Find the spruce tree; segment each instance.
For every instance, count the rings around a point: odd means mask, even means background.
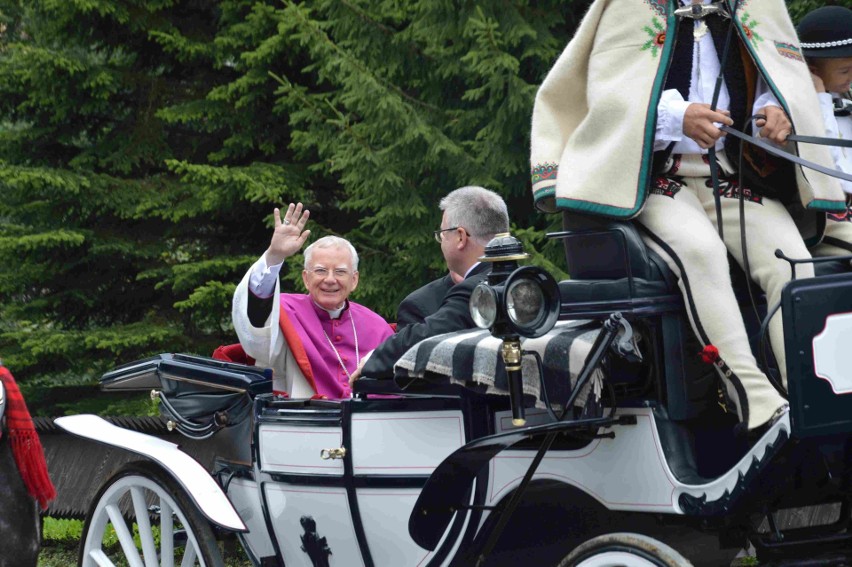
[[[182,351],[208,355],[216,345],[236,341],[230,322],[230,299],[238,279],[269,243],[272,207],[300,200],[311,209],[312,238],[335,233],[351,239],[362,257],[361,282],[353,297],[392,320],[400,298],[446,270],[431,233],[439,224],[438,200],[455,187],[476,183],[496,190],[508,200],[514,229],[536,261],[562,276],[559,247],[543,238],[555,218],[537,215],[531,205],[528,168],[529,122],[535,91],[587,8],[588,1],[479,0],[475,2],[392,0],[74,0],[0,0],[0,297],[0,356],[18,377],[28,395],[60,385],[92,384],[105,369],[160,351]],[[282,273],[284,291],[301,291],[299,257]]]

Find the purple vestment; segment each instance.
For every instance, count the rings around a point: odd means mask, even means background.
[[[281,294],[280,297],[281,308],[287,319],[282,316],[280,324],[288,343],[308,382],[313,382],[317,393],[332,399],[348,398],[351,394],[348,375],[341,366],[341,361],[350,375],[357,367],[354,327],[357,334],[358,350],[361,358],[393,334],[392,328],[382,317],[362,305],[349,301],[338,319],[331,319],[329,313],[317,306],[308,294]],[[300,339],[313,379],[304,371],[304,361],[300,359],[299,347],[292,344],[294,334]],[[286,329],[287,320],[292,328]]]

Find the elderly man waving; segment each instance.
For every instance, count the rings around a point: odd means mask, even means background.
[[[358,256],[353,246],[343,238],[327,236],[316,241],[305,249],[302,277],[308,294],[280,293],[279,273],[285,260],[299,251],[311,233],[304,229],[310,214],[300,203],[295,205],[291,203],[282,220],[279,208],[274,210],[275,226],[269,248],[244,276],[234,295],[232,315],[236,332],[246,353],[257,360],[257,365],[274,369],[273,387],[277,393],[285,392],[294,397],[324,396],[330,398],[342,398],[351,396],[349,380],[363,356],[392,334],[392,329],[382,317],[365,307],[349,301],[348,297],[358,284]]]

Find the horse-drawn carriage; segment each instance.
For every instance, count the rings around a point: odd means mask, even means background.
[[[482,328],[436,337],[418,344],[399,361],[395,380],[359,380],[352,400],[290,399],[273,395],[268,370],[179,354],[167,354],[120,367],[104,376],[101,386],[111,390],[153,390],[170,425],[189,437],[215,444],[218,457],[209,471],[171,443],[114,426],[95,416],[68,416],[55,421],[69,432],[139,454],[139,460],[121,469],[101,488],[88,514],[80,554],[81,565],[222,565],[216,538],[236,534],[254,565],[321,566],[518,565],[723,565],[751,544],[762,564],[847,564],[852,558],[849,452],[852,428],[852,378],[843,347],[852,343],[852,275],[839,274],[788,283],[783,298],[791,410],[754,441],[746,438],[720,403],[713,366],[700,361],[674,279],[627,222],[583,223],[551,236],[564,240],[573,279],[557,283],[542,269],[516,266],[522,255],[513,237],[497,237],[486,250],[493,274],[471,297],[471,311]],[[800,520],[816,505],[818,519]],[[113,529],[121,545],[107,544]]]

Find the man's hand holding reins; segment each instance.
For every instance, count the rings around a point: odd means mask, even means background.
[[[290,203],[282,220],[279,208],[274,208],[274,229],[270,245],[266,253],[266,262],[269,267],[279,264],[300,250],[310,234],[310,230],[304,230],[310,214],[308,210],[303,210],[303,205]]]
[[[783,109],[776,106],[771,105],[763,108],[759,113],[766,116],[766,119],[757,119],[754,124],[762,129],[760,131],[760,136],[777,144],[782,145],[786,143],[786,139],[792,132],[792,125]]]
[[[692,103],[686,109],[683,120],[683,133],[695,141],[702,149],[707,149],[715,145],[716,141],[726,134],[715,124],[733,125],[729,110],[711,110],[710,104],[702,103]]]

